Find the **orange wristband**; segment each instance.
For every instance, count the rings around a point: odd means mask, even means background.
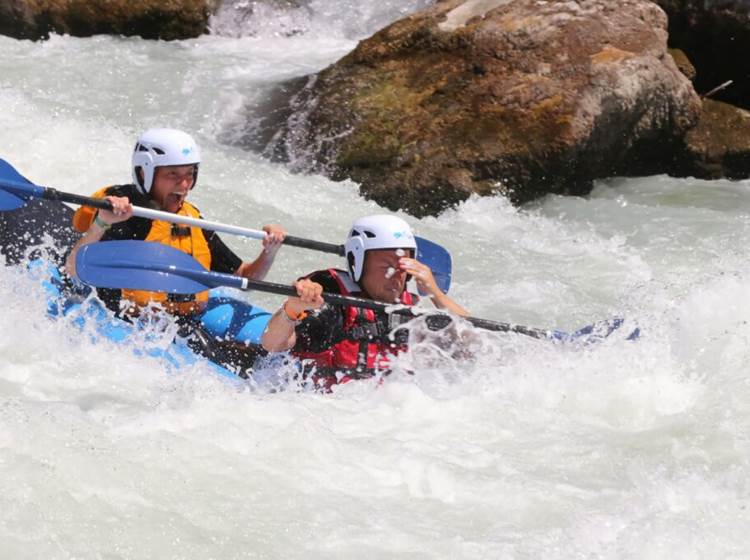
[[[285,302],[282,308],[286,317],[291,321],[295,323],[299,323],[307,317],[308,313],[303,310],[299,314],[295,315],[290,314],[286,307],[287,302]]]

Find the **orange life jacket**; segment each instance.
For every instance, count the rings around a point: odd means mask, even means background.
[[[72,219],[73,228],[80,233],[85,233],[90,227],[98,211],[97,208],[86,206],[80,206],[75,212]],[[104,187],[91,195],[92,198],[97,198],[102,199],[107,196],[107,192],[110,187]]]
[[[152,220],[150,229],[144,241],[162,243],[180,250],[192,256],[209,271],[211,266],[211,254],[209,246],[201,228],[174,224],[160,220]],[[155,304],[159,304],[170,313],[181,315],[188,315],[202,311],[208,302],[209,292],[205,291],[189,295],[169,294],[162,292],[153,292],[141,290],[123,290],[121,292],[122,298],[134,303],[134,308],[127,312],[137,313],[139,309]],[[77,231],[84,232],[88,230],[96,215],[97,209],[82,206],[76,212],[73,218],[73,226]],[[186,200],[176,214],[193,218],[201,218],[199,211]],[[105,198],[108,186],[93,194],[93,198]]]

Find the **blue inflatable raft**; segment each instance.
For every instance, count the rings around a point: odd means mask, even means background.
[[[164,336],[152,335],[153,344],[149,343],[148,330],[154,330],[153,321],[144,329],[137,319],[133,322],[118,318],[98,299],[92,295],[92,289],[84,286],[69,286],[59,272],[64,256],[77,238],[69,225],[73,211],[59,201],[31,200],[24,208],[0,213],[0,252],[7,265],[26,265],[32,276],[43,284],[48,313],[51,317],[67,319],[88,333],[93,333],[115,342],[132,343],[135,351],[162,358],[168,367],[183,367],[207,360],[217,372],[235,379],[249,376],[255,359],[264,353],[260,345],[260,338],[270,317],[268,312],[233,296],[229,289],[211,289],[207,309],[198,319],[190,324],[182,325],[173,343],[164,349],[155,343]]]

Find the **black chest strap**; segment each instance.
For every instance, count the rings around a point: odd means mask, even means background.
[[[408,331],[403,328],[399,328],[399,323],[395,324],[387,317],[380,317],[375,321],[367,321],[364,310],[360,308],[357,313],[355,321],[355,325],[347,330],[347,338],[351,340],[376,343],[381,342],[387,344],[397,344],[399,345],[408,343]]]

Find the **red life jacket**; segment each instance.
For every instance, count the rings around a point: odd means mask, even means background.
[[[294,352],[295,357],[301,359],[308,369],[313,369],[312,374],[318,385],[323,385],[327,388],[336,383],[343,383],[353,379],[360,379],[374,376],[378,372],[387,373],[389,369],[389,358],[407,350],[408,345],[403,341],[389,339],[390,326],[379,320],[374,310],[351,306],[343,307],[343,339],[321,352]],[[341,294],[361,296],[361,290],[346,272],[334,269],[326,270],[337,282]],[[418,297],[404,290],[399,302],[406,305],[414,305]]]

